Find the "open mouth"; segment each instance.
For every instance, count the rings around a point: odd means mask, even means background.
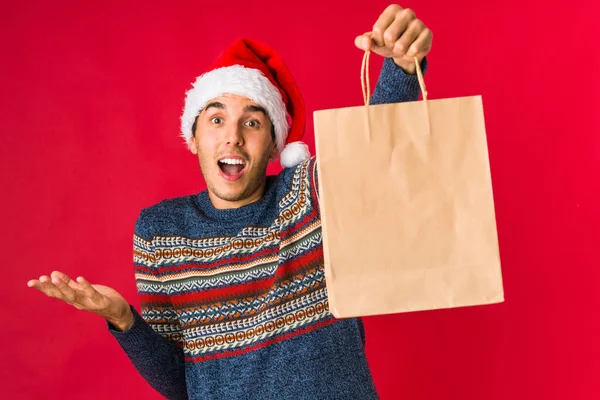
[[[239,179],[243,175],[246,166],[246,162],[242,158],[236,157],[226,157],[218,161],[219,168],[220,170],[220,174],[224,179],[232,181]]]

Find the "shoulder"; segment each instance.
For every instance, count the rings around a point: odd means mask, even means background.
[[[158,232],[172,225],[178,225],[179,222],[184,220],[186,216],[196,208],[194,197],[197,195],[187,195],[163,200],[151,206],[141,209],[135,224],[135,234],[145,239],[150,240]]]
[[[142,209],[142,212],[151,218],[160,218],[166,215],[175,215],[183,213],[195,206],[194,198],[198,195],[187,195],[163,200],[151,206]]]
[[[285,205],[296,199],[308,200],[307,204],[311,204],[318,205],[318,185],[317,158],[314,156],[293,167],[289,168],[283,170],[281,180],[284,187],[284,194],[280,203]]]
[[[282,180],[288,185],[293,184],[294,182],[306,179],[313,181],[313,177],[316,176],[316,158],[317,157],[313,156],[308,159],[293,167],[287,168],[282,171]]]

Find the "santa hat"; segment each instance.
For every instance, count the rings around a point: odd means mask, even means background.
[[[280,161],[283,167],[292,167],[309,158],[310,154],[307,145],[301,141],[305,128],[305,108],[303,100],[295,80],[279,54],[264,44],[251,39],[238,39],[220,55],[207,72],[196,79],[192,88],[186,94],[185,104],[181,120],[181,134],[189,145],[193,135],[192,127],[198,115],[210,100],[225,94],[239,95],[249,98],[264,107],[274,127],[276,144],[280,154]]]

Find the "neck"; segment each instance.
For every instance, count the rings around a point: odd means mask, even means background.
[[[258,188],[252,193],[250,195],[238,200],[229,200],[223,199],[219,197],[214,193],[210,190],[208,190],[209,198],[215,209],[231,209],[240,208],[247,205],[254,203],[260,200],[263,196],[265,191],[266,183],[266,178],[262,180],[262,181]]]

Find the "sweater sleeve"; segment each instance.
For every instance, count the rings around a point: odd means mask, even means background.
[[[383,64],[374,93],[371,98],[370,105],[405,102],[410,101],[418,101],[420,94],[420,88],[417,75],[406,74],[401,68],[397,66],[391,58],[386,58]],[[421,68],[424,75],[429,64],[426,56],[421,63]]]
[[[134,267],[136,279],[136,283],[141,305],[141,315],[137,313],[134,307],[130,306],[134,315],[134,324],[126,331],[119,331],[109,323],[108,328],[142,377],[156,390],[168,399],[187,399],[184,357],[182,347],[182,336],[180,324],[159,275],[151,235],[142,211],[136,223],[134,238]]]

